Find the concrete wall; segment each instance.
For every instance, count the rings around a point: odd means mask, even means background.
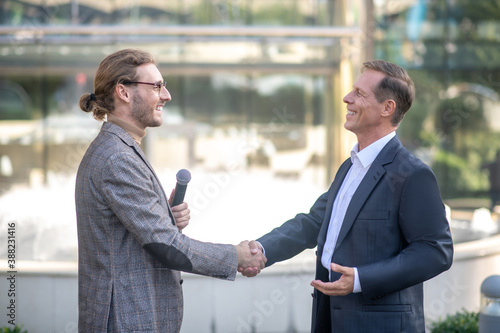
[[[2,260],[0,264],[0,306],[0,327],[6,326],[13,327],[7,322],[13,318],[6,315],[12,312],[6,307],[10,306],[11,300],[15,299],[15,323],[23,326],[30,333],[44,332],[57,333],[67,333],[78,332],[77,325],[77,263],[69,263],[48,262],[42,263],[17,261],[16,273],[8,273],[6,260]],[[15,297],[9,297],[8,291],[15,289]],[[16,280],[11,280],[14,275]],[[14,288],[11,282],[15,282]]]

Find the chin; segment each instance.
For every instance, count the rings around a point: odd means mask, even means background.
[[[156,117],[155,117],[151,119],[151,127],[156,127],[161,126],[163,122],[163,118],[160,116]]]

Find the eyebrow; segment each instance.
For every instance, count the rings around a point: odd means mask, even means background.
[[[143,82],[148,82],[159,83],[166,82],[163,78],[162,79],[156,80],[151,80],[151,81],[146,79],[142,80],[137,80]]]

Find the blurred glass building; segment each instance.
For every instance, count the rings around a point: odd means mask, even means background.
[[[151,130],[143,147],[156,168],[200,167],[213,170],[225,169],[229,161],[235,159],[244,168],[258,167],[271,168],[276,176],[297,177],[307,168],[321,169],[315,179],[321,185],[326,184],[325,166],[339,163],[341,154],[335,158],[327,133],[326,124],[336,124],[332,116],[341,99],[340,92],[333,94],[334,81],[340,78],[340,63],[351,59],[351,50],[360,40],[359,22],[362,12],[359,1],[266,1],[258,0],[230,1],[97,1],[93,0],[51,1],[6,1],[0,5],[0,127],[1,183],[3,193],[15,184],[50,183],[51,175],[74,173],[83,152],[98,130],[99,124],[77,108],[80,95],[92,91],[93,78],[97,65],[108,54],[121,48],[139,48],[147,50],[155,56],[173,97],[167,108],[163,127]],[[351,73],[345,79],[344,90],[350,88]]]
[[[275,177],[304,180],[324,190],[354,142],[352,135],[343,130],[345,108],[341,98],[349,91],[363,59],[380,58],[397,63],[409,70],[417,85],[417,99],[398,132],[405,144],[432,167],[436,173],[445,199],[470,197],[488,200],[488,171],[482,168],[500,149],[498,88],[500,84],[500,2],[464,0],[347,1],[339,0],[205,0],[175,1],[7,0],[0,3],[0,193],[7,195],[14,186],[50,185],[51,179],[73,176],[83,153],[101,125],[77,108],[80,95],[92,91],[93,75],[98,64],[107,54],[122,48],[142,48],[154,54],[172,95],[162,127],[150,130],[142,147],[158,170],[174,170],[185,167],[211,172],[223,172],[235,167],[245,171],[265,170]]]
[[[500,1],[479,2],[471,0],[355,0],[171,0],[167,1],[25,0],[5,0],[0,3],[0,192],[5,198],[13,188],[44,186],[73,177],[86,147],[98,132],[100,124],[78,108],[78,100],[83,93],[92,91],[94,73],[101,59],[113,51],[128,47],[145,49],[155,56],[173,98],[168,104],[163,126],[149,130],[142,147],[157,170],[171,175],[180,168],[192,168],[202,173],[229,172],[235,168],[246,173],[256,170],[265,172],[273,179],[286,179],[304,184],[313,184],[320,194],[329,185],[339,164],[346,158],[355,138],[343,128],[345,106],[341,99],[350,89],[364,59],[380,58],[394,62],[408,69],[417,86],[417,99],[398,132],[406,146],[431,166],[437,175],[444,199],[480,198],[478,205],[487,206],[489,183],[487,170],[482,167],[493,158],[500,147],[500,125],[498,91],[500,84]]]
[[[500,1],[479,2],[471,0],[356,0],[195,0],[185,1],[5,0],[0,5],[0,189],[2,193],[17,184],[50,183],[50,175],[74,173],[85,147],[98,131],[98,124],[78,109],[77,103],[81,94],[92,90],[93,74],[100,60],[113,51],[128,47],[146,49],[155,55],[173,96],[163,128],[151,130],[143,148],[157,168],[200,167],[207,169],[227,168],[228,158],[236,158],[243,168],[268,167],[276,176],[299,177],[308,169],[314,169],[314,182],[325,187],[352,144],[352,137],[342,129],[344,107],[341,100],[358,74],[360,62],[365,59],[380,58],[395,62],[410,70],[417,85],[417,100],[399,132],[406,144],[429,163],[437,174],[445,198],[468,197],[488,197],[488,175],[480,166],[494,157],[500,145],[498,111],[500,15]],[[219,143],[227,139],[240,147],[229,147]]]

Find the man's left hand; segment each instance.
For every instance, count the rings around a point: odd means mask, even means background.
[[[324,282],[320,280],[316,280],[312,281],[310,285],[321,292],[326,295],[333,296],[342,296],[347,295],[353,292],[354,286],[354,268],[350,267],[346,267],[336,264],[332,263],[331,266],[332,271],[337,272],[343,274],[337,281],[331,282]]]
[[[172,207],[171,208],[172,212],[176,222],[176,225],[180,231],[184,229],[189,223],[190,219],[190,211],[186,202],[184,202],[176,206]],[[175,193],[175,189],[173,189],[170,196],[169,200],[169,204],[171,205]]]
[[[186,202],[184,202],[180,204],[171,208],[174,217],[176,222],[176,225],[180,231],[181,230],[183,229],[189,224],[190,218],[190,211]]]

